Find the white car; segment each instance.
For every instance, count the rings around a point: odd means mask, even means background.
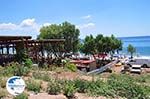
[[[138,58],[136,59],[131,60],[126,64],[129,65],[131,67],[133,65],[140,65],[142,67],[146,68],[150,68],[150,59],[145,59],[147,58],[143,59],[145,58]]]
[[[141,65],[132,65],[130,68],[130,72],[133,73],[139,73],[140,74],[142,70],[141,69]]]

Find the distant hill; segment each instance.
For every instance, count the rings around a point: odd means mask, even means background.
[[[137,38],[137,39],[144,38],[150,38],[150,36],[132,36],[130,37],[118,37],[118,39],[131,39],[134,38],[132,39]]]

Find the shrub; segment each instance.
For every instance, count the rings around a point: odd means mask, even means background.
[[[150,97],[150,86],[140,86],[143,92],[145,99],[149,99]]]
[[[65,67],[70,70],[74,72],[78,71],[77,70],[77,68],[75,64],[70,63],[66,63]]]
[[[90,81],[89,85],[87,90],[89,95],[100,96],[98,95],[103,96],[110,96],[114,97],[114,91],[111,87],[111,85],[110,87],[107,83],[100,80],[96,80],[98,81]]]
[[[72,82],[74,81],[66,81],[63,89],[64,95],[69,98],[75,97],[74,96],[74,95],[77,90],[74,83]]]
[[[14,71],[14,75],[19,76],[27,75],[30,71],[30,69],[22,64],[14,64],[14,68],[13,66]]]
[[[62,88],[60,84],[57,80],[51,80],[48,85],[47,91],[49,94],[56,95],[62,92],[61,91]]]
[[[28,59],[25,59],[24,64],[26,67],[31,68],[31,67],[33,63],[31,59],[30,58],[26,58]]]
[[[30,91],[34,91],[36,93],[40,92],[41,84],[42,83],[38,80],[30,79],[27,83],[27,89]]]
[[[2,74],[0,75],[7,76],[14,76],[12,75],[18,76],[27,75],[25,74],[29,73],[30,69],[28,67],[24,67],[26,66],[20,64],[16,62],[11,62],[13,63],[8,64],[8,66],[3,68],[0,73]]]
[[[15,99],[28,99],[28,95],[24,93],[23,93],[19,95],[15,97],[13,98]]]
[[[135,76],[135,80],[140,83],[150,83],[150,74],[145,74],[147,75],[143,75],[136,77]]]
[[[146,97],[146,94],[148,94],[143,91],[147,91],[142,87],[145,87],[137,84],[136,83],[133,78],[127,75],[113,75],[109,78],[108,83],[115,91],[115,94],[122,97],[127,97],[125,98],[131,99],[131,97],[134,98],[139,98],[144,97],[142,98]]]
[[[51,79],[50,75],[47,73],[34,72],[33,73],[33,77],[36,79],[38,79],[46,81],[50,81]]]
[[[19,76],[27,75],[29,72],[30,71],[29,68],[22,65],[17,65],[15,70],[14,75]]]
[[[7,76],[13,76],[15,71],[14,72],[15,68],[15,67],[17,63],[11,62],[13,63],[11,63],[6,67],[4,67],[0,73],[2,74],[0,75]]]
[[[88,87],[89,85],[89,81],[87,81],[78,79],[74,81],[76,87],[78,92],[83,93],[87,92]]]

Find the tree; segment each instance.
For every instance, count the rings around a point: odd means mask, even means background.
[[[63,22],[62,24],[56,25],[58,24],[54,24],[47,26],[45,26],[40,29],[40,36],[39,34],[38,39],[65,39],[65,48],[64,48],[66,52],[76,52],[78,51],[79,37],[80,32],[79,29],[76,28],[75,25],[72,24],[68,22]]]
[[[123,44],[121,40],[117,40],[116,43],[117,43],[116,46],[117,53],[119,53],[120,49],[121,51],[123,47],[122,46]]]
[[[76,28],[75,25],[72,24],[68,22],[63,22],[61,25],[62,31],[62,35],[65,40],[66,40],[65,43],[65,51],[68,52],[77,52],[78,51],[79,37],[79,33],[80,33],[79,29]]]
[[[40,29],[40,36],[39,34],[38,39],[55,39],[63,37],[62,36],[61,30],[62,32],[61,27],[62,26],[55,24],[53,24],[49,26],[45,26]]]
[[[60,25],[54,24],[52,24],[48,26],[43,26],[40,30],[40,34],[37,39],[61,39],[62,37],[62,30]],[[60,45],[56,43],[52,43],[54,44],[48,44],[44,46],[40,46],[42,47],[40,48],[42,51],[42,52],[46,51],[49,58],[50,57],[51,59],[52,55],[55,55],[56,58],[62,57],[62,55],[61,50],[63,45]]]
[[[111,38],[112,53],[115,53],[113,52],[117,51],[118,54],[121,49],[122,51],[122,45],[123,45],[122,41],[114,37],[114,35],[111,35],[110,39]]]
[[[122,50],[122,41],[116,38],[112,35],[111,37],[105,36],[104,36],[101,34],[97,35],[95,39],[91,34],[90,36],[86,36],[83,45],[82,43],[81,51],[86,54],[105,54],[107,53],[112,54],[116,51]]]
[[[133,54],[136,52],[136,48],[131,45],[130,43],[127,48],[128,52],[131,54],[131,58],[133,58]]]
[[[98,53],[102,53],[104,51],[103,44],[103,40],[102,42],[103,36],[104,35],[100,34],[96,36],[95,41],[95,45]]]
[[[91,34],[90,36],[86,36],[84,42],[84,43],[81,48],[81,52],[85,53],[86,55],[90,54],[94,55],[95,51],[96,53],[95,44],[95,40],[93,36]]]

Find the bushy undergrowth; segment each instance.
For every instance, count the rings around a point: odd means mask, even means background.
[[[46,72],[45,73],[37,72],[33,72],[33,76],[35,79],[39,79],[45,81],[50,81],[51,79],[50,75]]]
[[[77,69],[76,65],[68,62],[68,63],[65,64],[65,68],[69,69],[70,71],[75,72],[77,71]]]
[[[27,75],[29,73],[30,69],[29,68],[22,65],[16,65],[14,72],[14,75],[19,76]]]
[[[77,86],[77,91],[80,93],[86,93],[90,83],[89,82],[89,81],[77,79],[75,80],[74,81],[76,88]]]
[[[9,66],[5,67],[1,67],[0,71],[0,75],[3,76],[13,76],[15,72],[15,67],[17,63],[13,63],[15,62],[11,63],[10,62]]]
[[[13,98],[15,99],[28,99],[28,95],[24,93],[23,93],[19,95],[15,97]]]
[[[30,65],[29,60],[25,61],[27,62],[26,65],[28,66],[25,66],[25,64],[20,64],[16,62],[9,63],[8,66],[4,67],[1,67],[0,70],[0,75],[3,76],[14,76],[12,75],[18,76],[22,76],[28,74],[30,72],[31,64]]]
[[[91,81],[83,80],[79,79],[73,80],[65,80],[51,79],[53,78],[49,76],[48,72],[42,71],[44,72],[38,72],[36,71],[31,74],[33,74],[33,78],[28,80],[26,83],[27,87],[26,87],[28,91],[33,91],[36,93],[40,92],[41,86],[41,82],[38,80],[42,80],[48,82],[48,86],[47,91],[49,94],[58,94],[62,93],[68,97],[73,97],[76,91],[77,92],[82,93],[86,93],[93,96],[98,96],[119,97],[117,96],[123,97],[129,99],[146,99],[150,98],[150,85],[149,87],[150,81],[150,76],[149,74],[138,76],[131,76],[123,74],[124,75],[120,74],[122,75],[113,74],[104,81],[102,80],[95,79]],[[4,76],[10,76],[17,75],[22,76],[20,75],[25,75],[29,72],[28,70],[32,67],[28,66],[31,65],[31,61],[29,60],[28,59],[25,67],[25,65],[21,65],[17,63],[11,63],[10,66],[4,67],[0,67],[0,81],[1,79],[0,86],[3,88],[5,88],[6,81]],[[66,63],[65,68],[66,69],[73,71],[76,71],[76,68],[74,68],[74,65]],[[0,91],[0,98],[6,96],[5,91],[4,93],[1,89]],[[28,99],[26,98],[15,98],[18,99]],[[21,96],[18,97],[27,97],[23,95]]]
[[[28,85],[26,86],[29,91],[34,91],[36,93],[40,92],[41,86],[41,82],[38,80],[33,79],[29,79],[26,84]]]
[[[116,97],[120,96],[128,99],[145,99],[149,98],[150,94],[150,86],[148,86],[141,84],[136,84],[139,82],[132,77],[127,75],[116,75],[114,74],[110,76],[107,81],[100,80],[88,81],[79,79],[71,81],[65,80],[53,80],[53,81],[49,83],[48,92],[48,93],[53,94],[57,94],[61,92],[61,91],[68,97],[73,97],[75,92],[84,93],[88,93],[89,95],[96,96]],[[146,78],[149,79],[150,79],[150,78]]]
[[[88,87],[87,90],[89,95],[96,96],[109,96],[113,97],[114,95],[114,91],[111,87],[111,86],[107,84],[107,83],[100,80],[96,80],[98,81],[92,81],[90,82]]]
[[[125,97],[129,99],[138,98],[138,99],[150,97],[147,95],[150,95],[150,87],[148,86],[146,86],[142,84],[141,85],[136,83],[138,82],[131,77],[127,75],[112,75],[108,80],[108,85],[110,85],[115,92],[114,94],[119,95],[117,96]]]
[[[24,65],[25,66],[29,68],[31,68],[31,67],[33,64],[32,60],[29,58],[27,58],[26,60],[25,58]]]
[[[77,91],[77,87],[76,87],[74,82],[69,80],[70,81],[65,81],[64,87],[63,88],[63,92],[66,97],[70,98],[70,99],[74,97],[75,92]]]
[[[50,94],[56,94],[54,95],[59,94],[62,92],[66,97],[70,98],[74,97],[74,95],[77,90],[77,88],[74,82],[75,81],[67,80],[61,80],[51,79],[51,81],[49,81],[48,88],[47,87],[47,92]]]
[[[140,83],[149,83],[150,85],[150,74],[145,74],[147,75],[142,75],[138,77],[135,77],[134,80]]]
[[[48,94],[56,95],[60,93],[61,93],[62,87],[60,83],[56,80],[53,80],[49,81],[47,90]]]

